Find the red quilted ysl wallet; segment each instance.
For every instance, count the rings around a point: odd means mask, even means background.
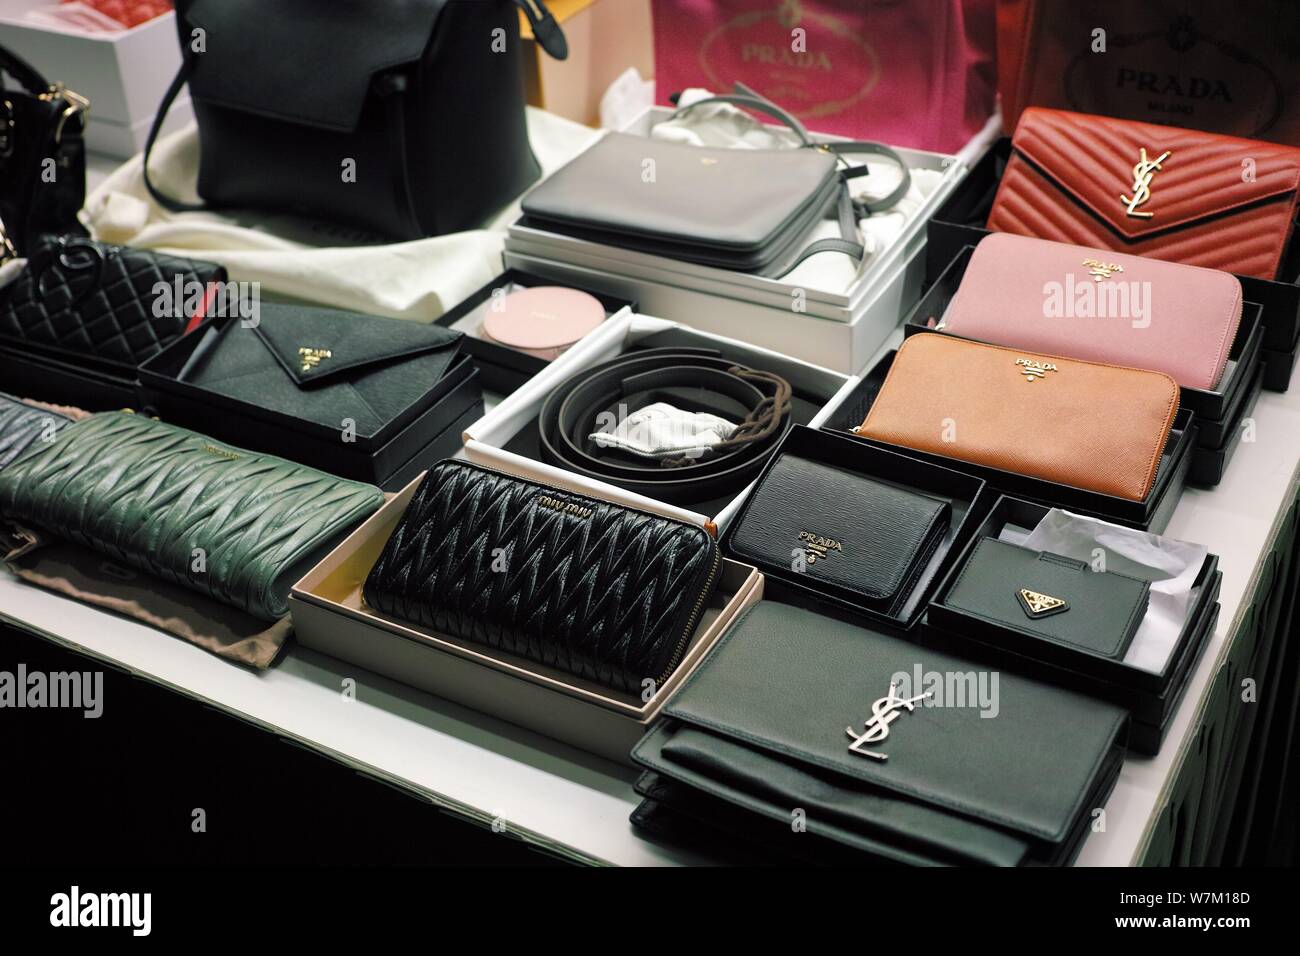
[[[1012,140],[1012,153],[987,223],[988,229],[1158,258],[1267,279],[1275,279],[1294,225],[1300,181],[1300,148],[1165,126],[1050,109],[1032,108],[1023,111]]]

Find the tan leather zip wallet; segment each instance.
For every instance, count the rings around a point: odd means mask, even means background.
[[[854,430],[860,437],[1136,501],[1144,501],[1151,490],[1178,406],[1179,386],[1168,374],[1034,353],[968,341],[944,335],[920,333],[907,339],[898,350],[883,384],[863,423]]]

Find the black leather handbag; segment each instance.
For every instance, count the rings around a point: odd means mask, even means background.
[[[13,255],[26,255],[44,233],[85,233],[76,217],[85,199],[85,157],[83,135],[89,104],[85,98],[57,83],[49,83],[37,70],[8,50],[0,47],[0,70],[19,84],[13,90],[0,81],[0,261]]]
[[[160,288],[190,290],[226,281],[226,270],[217,264],[74,237],[46,237],[31,255],[25,272],[0,293],[0,343],[83,367],[88,366],[134,378],[136,367],[203,321],[203,313],[191,312],[173,295],[172,307],[161,307],[158,299]]]
[[[176,0],[177,19],[183,62],[157,113],[145,150],[145,184],[153,198],[172,211],[225,207],[290,212],[407,240],[476,228],[538,178],[541,171],[527,140],[517,6],[526,14],[539,44],[557,60],[568,56],[563,33],[540,0],[218,0]],[[183,203],[158,191],[148,176],[149,155],[172,101],[188,82],[201,141],[197,191],[207,205]]]
[[[380,613],[456,638],[530,660],[625,693],[640,694],[647,679],[660,687],[680,662],[718,577],[722,561],[714,539],[700,527],[634,510],[449,459],[430,469],[366,580],[363,593],[366,604]]]

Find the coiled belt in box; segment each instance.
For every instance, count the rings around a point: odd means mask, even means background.
[[[579,373],[555,389],[544,402],[539,415],[541,454],[544,462],[669,503],[690,504],[738,493],[753,479],[792,424],[789,385],[777,375],[736,364],[715,350],[688,348],[658,348],[631,352]],[[661,462],[644,460],[596,445],[588,436],[655,402],[664,402],[687,411],[711,413],[741,424],[734,436],[702,457]]]

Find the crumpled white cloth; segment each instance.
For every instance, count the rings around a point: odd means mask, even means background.
[[[799,141],[790,129],[770,127],[743,110],[724,102],[700,106],[676,119],[655,124],[651,132],[652,137],[685,144],[721,148],[758,149],[794,148]],[[863,268],[894,241],[940,183],[944,173],[929,169],[912,169],[910,189],[892,209],[858,220],[864,248]],[[860,270],[850,257],[836,253],[825,253],[806,260],[780,281],[796,287],[815,288],[830,292],[845,292]],[[902,176],[896,164],[880,157],[844,155],[868,166],[869,174],[850,180],[850,190],[856,199],[880,199],[892,192]],[[807,241],[841,237],[837,222],[829,219],[820,224]],[[682,92],[678,102],[681,107],[714,95],[708,90],[693,88]]]
[[[638,456],[657,459],[675,457],[699,458],[735,432],[736,425],[718,416],[708,413],[686,411],[664,402],[655,402],[626,416],[621,420],[590,435],[590,440],[602,447],[619,449]]]
[[[1102,549],[1106,569],[1150,581],[1148,609],[1125,655],[1126,664],[1157,673],[1162,671],[1177,642],[1193,598],[1193,585],[1208,552],[1205,546],[1119,526],[1059,509],[1051,509],[1027,537],[1004,533],[1001,538],[1035,551],[1044,551],[1092,564],[1096,549]]]
[[[170,212],[157,205],[143,188],[140,155],[135,156],[112,173],[88,198],[81,218],[97,239],[211,260],[226,266],[232,280],[262,282],[262,291],[360,312],[427,321],[436,318],[501,273],[504,229],[520,215],[518,198],[501,210],[484,229],[407,242],[376,244],[374,239],[332,225],[306,222],[295,217],[257,212]],[[197,201],[198,133],[193,125],[159,140],[149,166],[154,182],[164,193],[185,201]],[[545,175],[562,166],[597,139],[600,132],[531,107],[526,113],[530,140]]]

